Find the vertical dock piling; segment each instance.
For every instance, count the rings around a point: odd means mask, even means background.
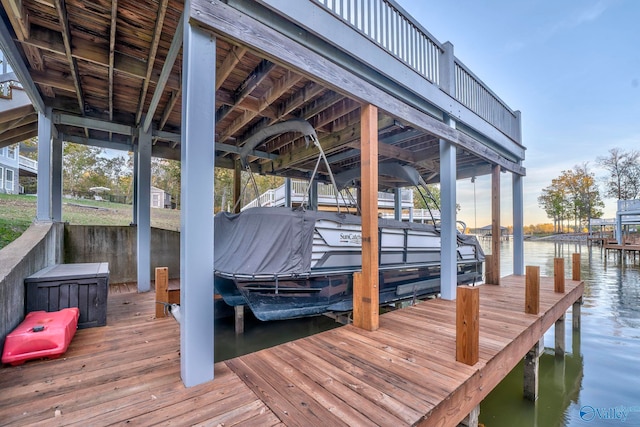
[[[155,270],[155,287],[156,301],[155,314],[156,318],[162,318],[166,317],[166,308],[165,304],[169,303],[168,269],[168,267],[157,267]]]
[[[456,309],[456,360],[469,365],[474,365],[479,360],[479,296],[480,292],[478,287],[461,286],[457,288]]]
[[[540,266],[526,266],[525,295],[525,312],[529,314],[539,314],[539,308],[540,276]]]

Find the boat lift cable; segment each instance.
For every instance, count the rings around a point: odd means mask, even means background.
[[[333,186],[336,192],[335,196],[338,212],[340,212],[340,208],[338,198],[338,189],[328,161],[321,146],[314,128],[306,120],[297,118],[274,124],[257,132],[242,143],[242,148],[240,152],[240,159],[243,166],[250,174],[255,191],[259,198],[258,188],[249,165],[248,158],[256,147],[263,143],[266,139],[276,135],[291,132],[303,133],[307,147],[311,141],[319,151],[319,157],[309,181],[308,194],[318,169],[321,160],[323,160],[326,166]],[[304,199],[302,205],[307,201]],[[258,207],[260,203],[258,199]]]
[[[328,161],[316,135],[315,131],[311,134],[305,134],[305,139],[308,143],[309,139],[319,150],[319,155],[312,173],[309,180],[309,184],[302,203],[304,205],[308,195],[310,199],[311,186],[319,167],[321,161],[324,161],[326,167],[333,187],[335,192],[334,196],[336,201],[337,211],[340,214],[340,205],[338,197],[339,192],[332,172]]]
[[[258,207],[262,206],[260,204],[260,196],[258,192],[257,185],[253,176],[249,168],[250,177],[244,184],[241,190],[240,195],[240,196],[234,205],[234,209],[233,211],[235,212],[237,208],[243,199],[243,197],[246,191],[247,186],[248,186],[250,181],[253,181],[254,185],[254,189],[257,195],[256,198],[258,206]]]
[[[418,180],[420,185],[434,205],[440,211],[440,207],[437,201],[429,189],[427,184],[421,176],[418,176]],[[417,189],[422,198],[429,213],[435,227],[436,222],[428,202],[425,196],[421,190],[420,187],[416,186]]]

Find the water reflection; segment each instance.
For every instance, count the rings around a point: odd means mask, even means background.
[[[552,349],[547,349],[540,359],[539,401],[533,403],[522,399],[523,367],[521,362],[481,405],[480,420],[487,426],[559,426],[614,425],[622,421],[618,416],[621,408],[629,410],[624,425],[640,426],[640,412],[632,412],[640,407],[640,315],[640,259],[629,257],[622,259],[612,254],[606,259],[602,248],[570,243],[538,242],[525,242],[525,265],[540,265],[542,275],[553,276],[553,257],[565,258],[565,275],[571,278],[571,258],[573,253],[581,253],[581,276],[585,283],[584,303],[581,316],[582,326],[581,335],[572,335],[571,310],[567,315],[566,339],[573,344],[562,359],[555,358]],[[504,276],[512,273],[511,246],[507,242],[501,246],[501,271]],[[545,343],[551,347],[555,341],[554,332],[552,327],[545,335]]]

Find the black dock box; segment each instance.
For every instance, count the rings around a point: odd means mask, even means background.
[[[70,307],[79,307],[80,315],[77,328],[85,328],[106,325],[108,285],[108,278],[109,274],[108,263],[78,263],[76,264],[59,264],[47,267],[30,276],[25,279],[26,293],[26,312],[43,310],[51,312]]]

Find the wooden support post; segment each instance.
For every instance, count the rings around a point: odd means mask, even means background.
[[[456,360],[469,365],[473,365],[478,362],[479,354],[479,287],[461,286],[457,288],[456,303]]]
[[[493,257],[491,254],[487,254],[486,256],[485,254],[485,283],[488,284],[497,284],[494,280],[494,274],[492,270],[493,266]]]
[[[576,302],[574,302],[572,310],[572,326],[574,331],[576,331],[580,329],[581,319],[581,306],[583,300],[581,296]]]
[[[376,106],[367,104],[362,106],[361,111],[361,165],[362,211],[362,276],[360,281],[354,273],[354,326],[371,331],[379,328],[379,292],[378,227],[378,111]]]
[[[543,346],[539,340],[526,355],[524,361],[524,391],[523,389],[524,398],[532,401],[536,401],[538,397],[539,369],[539,359]]]
[[[580,322],[580,307],[582,299],[581,297],[579,300],[574,303],[572,315],[573,319],[572,342],[572,353],[575,355],[579,355],[581,352],[581,345]]]
[[[500,218],[500,173],[501,169],[499,165],[494,165],[492,172],[492,239],[491,250],[493,266],[492,267],[492,283],[498,285],[500,284],[500,241],[501,237]]]
[[[565,275],[564,262],[564,258],[554,258],[554,291],[558,293],[565,293]]]
[[[580,281],[581,280],[581,276],[580,267],[581,269],[580,255],[579,253],[574,253],[572,256],[572,280],[576,281]]]
[[[539,314],[539,295],[540,273],[540,266],[526,266],[526,279],[525,302],[525,312],[529,314]]]
[[[565,315],[561,316],[555,323],[555,354],[556,358],[563,358],[565,354],[566,349],[565,330]]]
[[[234,306],[235,320],[235,333],[236,335],[240,335],[244,333],[244,305],[236,305],[238,306]]]
[[[156,303],[155,314],[156,312],[156,318],[161,318],[166,317],[166,311],[164,303],[169,303],[168,274],[168,267],[157,267],[155,270],[155,281]]]
[[[480,405],[477,405],[469,414],[458,426],[459,427],[478,427],[479,423]]]

